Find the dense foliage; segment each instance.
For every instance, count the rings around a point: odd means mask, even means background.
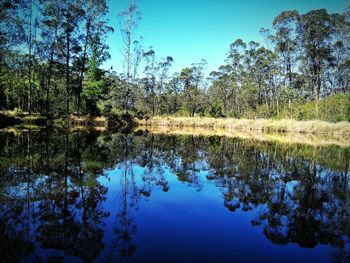
[[[0,109],[12,110],[16,108],[30,113],[34,112],[52,116],[74,113],[95,115],[117,113],[128,111],[138,116],[171,115],[203,115],[217,117],[244,117],[253,118],[290,117],[300,119],[321,119],[333,121],[349,120],[350,64],[350,11],[331,14],[324,9],[310,11],[305,14],[299,14],[296,10],[284,11],[273,20],[271,29],[260,29],[266,43],[262,44],[252,41],[247,43],[239,38],[230,45],[225,64],[206,77],[206,61],[196,62],[177,73],[171,74],[171,66],[174,60],[171,56],[161,59],[157,58],[156,53],[152,48],[147,50],[141,46],[136,30],[141,17],[134,0],[119,14],[125,47],[123,51],[125,64],[121,74],[111,69],[107,70],[102,68],[103,62],[109,58],[106,36],[113,30],[106,19],[108,8],[105,0],[92,1],[72,0],[63,1],[5,0],[0,3]],[[318,102],[337,93],[343,93],[323,102]],[[145,65],[144,71],[139,70],[139,65]]]

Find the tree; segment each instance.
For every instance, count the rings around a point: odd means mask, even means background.
[[[165,88],[166,105],[166,110],[165,114],[174,114],[178,112],[181,109],[182,103],[181,97],[182,91],[180,75],[179,73],[174,73],[170,80],[166,83]]]
[[[189,68],[184,68],[181,72],[179,77],[182,82],[183,90],[183,103],[190,116],[190,117],[194,117],[195,113],[204,111],[203,106],[205,105],[204,96],[204,92],[200,86],[202,83],[204,77],[203,72],[206,62],[207,61],[203,61],[199,63],[195,63]]]
[[[325,75],[326,82],[329,83],[330,90],[326,93],[330,94],[334,92],[343,92],[345,93],[350,92],[349,88],[350,86],[350,11],[348,11],[343,14],[332,14],[333,25],[334,27],[334,32],[332,37],[331,50],[332,54],[331,55],[332,60],[328,61],[327,68]]]
[[[158,92],[159,96],[158,105],[158,110],[159,114],[164,114],[167,110],[165,109],[166,105],[165,86],[168,79],[168,73],[171,66],[174,60],[172,56],[167,56],[166,58],[159,62],[157,68],[159,77]]]
[[[231,70],[233,69],[229,66],[220,66],[219,71],[217,72],[211,72],[210,75],[212,78],[213,82],[209,90],[210,97],[212,98],[212,106],[216,107],[215,111],[213,107],[214,112],[217,118],[222,116],[227,117],[230,104],[231,101],[235,101],[235,105],[237,105],[237,91],[236,80],[234,79],[234,75]],[[217,110],[220,109],[220,112]]]
[[[83,19],[85,24],[85,32],[82,36],[83,40],[81,46],[82,44],[82,53],[79,59],[80,68],[79,79],[79,84],[77,90],[77,112],[80,113],[81,109],[81,93],[83,88],[83,84],[84,74],[86,69],[86,65],[89,56],[93,56],[94,63],[100,64],[109,57],[107,50],[108,48],[105,43],[105,36],[111,31],[113,31],[113,28],[107,25],[107,21],[104,20],[105,15],[107,14],[108,10],[107,4],[105,0],[101,0],[95,1],[90,0],[85,2],[83,7],[84,9],[84,15]]]
[[[98,106],[97,108],[97,103],[100,99],[103,93],[104,83],[103,78],[102,80],[103,71],[97,67],[99,66],[95,58],[93,58],[95,57],[91,58],[89,62],[88,69],[83,85],[82,96],[84,99],[86,106],[86,112],[92,115],[98,115],[99,113]]]
[[[82,19],[84,14],[84,11],[80,2],[72,0],[67,0],[60,3],[60,12],[62,15],[60,18],[62,22],[62,33],[60,34],[58,39],[59,43],[59,47],[62,53],[60,55],[65,61],[65,86],[66,90],[65,99],[65,114],[68,115],[70,111],[70,98],[73,85],[72,80],[72,65],[73,61],[82,49],[79,44],[79,40],[81,37],[81,32],[79,26],[78,26]]]
[[[125,10],[118,14],[121,19],[121,33],[123,38],[124,44],[124,50],[123,50],[125,73],[126,83],[127,83],[124,95],[124,99],[123,108],[126,112],[132,105],[132,99],[130,99],[130,83],[132,75],[131,72],[132,68],[132,64],[134,56],[132,46],[133,44],[137,44],[135,34],[138,24],[141,19],[141,14],[138,10],[138,7],[135,0],[131,0],[128,4]],[[135,72],[133,76],[136,76]]]
[[[58,37],[62,30],[62,24],[61,24],[59,4],[58,2],[53,0],[46,3],[43,8],[42,13],[43,17],[41,23],[41,41],[38,45],[38,54],[41,59],[46,62],[43,73],[44,75],[44,88],[46,95],[46,103],[45,110],[47,117],[50,113],[50,91],[52,90],[53,78],[54,71],[57,58],[59,52],[58,45]]]
[[[151,108],[151,112],[152,116],[156,116],[157,100],[157,96],[156,91],[157,81],[156,76],[157,78],[157,63],[155,53],[153,49],[150,49],[150,50],[144,53],[143,55],[146,61],[146,66],[144,70],[145,76],[146,76],[143,80],[143,84],[145,91],[146,96],[146,100]]]
[[[297,60],[297,47],[296,32],[299,23],[300,17],[299,13],[295,9],[290,11],[285,11],[278,15],[273,21],[273,27],[276,31],[276,35],[273,36],[276,52],[281,56],[281,62],[284,74],[284,84],[292,87],[293,83],[293,70],[295,67]]]
[[[155,52],[152,48],[143,54],[146,61],[146,65],[144,71],[145,77],[142,81],[145,90],[146,96],[146,100],[150,105],[152,117],[158,114],[164,113],[165,110],[160,109],[164,106],[165,100],[164,94],[165,84],[168,78],[168,72],[170,68],[173,61],[173,57],[169,56],[159,62],[158,61],[155,54]]]
[[[313,10],[305,14],[300,16],[300,24],[298,29],[299,39],[299,44],[303,50],[302,59],[305,66],[305,74],[310,80],[310,85],[313,90],[316,102],[320,99],[322,89],[322,85],[324,82],[323,74],[324,74],[327,63],[331,58],[331,49],[330,42],[332,35],[334,29],[332,25],[332,18],[324,8],[319,10]]]

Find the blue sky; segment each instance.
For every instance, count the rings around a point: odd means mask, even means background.
[[[145,47],[152,46],[156,53],[157,57],[162,58],[171,55],[175,60],[173,65],[172,72],[179,71],[183,68],[203,59],[208,61],[208,72],[216,69],[223,63],[230,44],[236,39],[241,38],[245,41],[253,40],[263,42],[262,38],[259,32],[260,27],[271,28],[272,21],[281,11],[295,9],[302,13],[314,9],[325,8],[330,12],[343,12],[348,0],[229,0],[138,0],[138,5],[143,16],[137,33],[143,36]],[[105,69],[112,66],[118,73],[122,73],[122,42],[118,14],[127,4],[127,0],[109,0],[109,11],[108,18],[116,31],[107,38],[110,49],[111,59],[104,64]]]

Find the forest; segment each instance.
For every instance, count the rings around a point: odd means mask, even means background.
[[[170,55],[160,59],[153,47],[144,47],[137,29],[142,20],[142,12],[135,1],[130,1],[124,11],[114,16],[121,22],[119,28],[112,28],[105,14],[109,13],[107,0],[68,0],[64,1],[56,0],[45,1],[35,0],[1,0],[0,8],[0,110],[56,118],[72,114],[96,116],[116,116],[127,113],[140,118],[156,116],[193,116],[247,118],[291,118],[300,120],[319,119],[333,122],[350,121],[350,8],[341,13],[330,13],[325,9],[314,10],[301,14],[295,10],[284,11],[274,18],[270,28],[259,29],[264,41],[260,43],[253,41],[234,40],[227,50],[226,59],[217,70],[207,74],[207,62],[204,58],[173,74],[172,65],[176,59]],[[102,66],[110,57],[107,35],[118,30],[123,38],[123,64],[107,69]]]

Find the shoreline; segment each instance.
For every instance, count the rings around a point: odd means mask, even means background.
[[[103,132],[110,130],[115,131],[126,128],[130,131],[139,131],[148,132],[156,134],[205,136],[217,136],[233,138],[251,139],[261,141],[276,141],[284,143],[295,143],[319,146],[332,145],[337,145],[343,147],[350,147],[350,122],[343,122],[333,123],[315,120],[311,121],[280,120],[262,119],[224,119],[191,117],[155,117],[148,119],[129,119],[103,116],[97,117],[71,114],[73,115],[65,116],[53,119],[47,119],[41,116],[34,116],[22,118],[18,116],[5,117],[16,121],[13,125],[10,123],[3,125],[0,130],[7,131],[49,128],[65,129],[72,132],[79,131],[93,130]]]
[[[138,132],[138,131],[158,135],[181,136],[208,137],[217,137],[236,138],[246,140],[253,140],[261,142],[275,142],[285,144],[300,144],[318,147],[319,146],[337,146],[346,148],[350,148],[350,141],[348,137],[341,137],[335,138],[331,136],[317,135],[301,133],[269,133],[258,131],[227,130],[221,129],[201,128],[185,127],[181,128],[177,127],[154,127],[138,126],[135,131]]]
[[[201,129],[224,130],[228,133],[233,133],[237,131],[244,132],[249,132],[253,131],[263,133],[278,133],[283,134],[287,133],[294,134],[324,135],[335,138],[343,138],[345,137],[350,139],[350,122],[344,122],[332,123],[318,120],[306,121],[298,121],[290,119],[275,120],[269,119],[221,119],[202,117],[196,117],[192,118],[188,117],[152,117],[154,118],[139,120],[141,119],[136,119],[139,126],[148,128],[161,127],[177,128],[179,129],[188,128]]]

